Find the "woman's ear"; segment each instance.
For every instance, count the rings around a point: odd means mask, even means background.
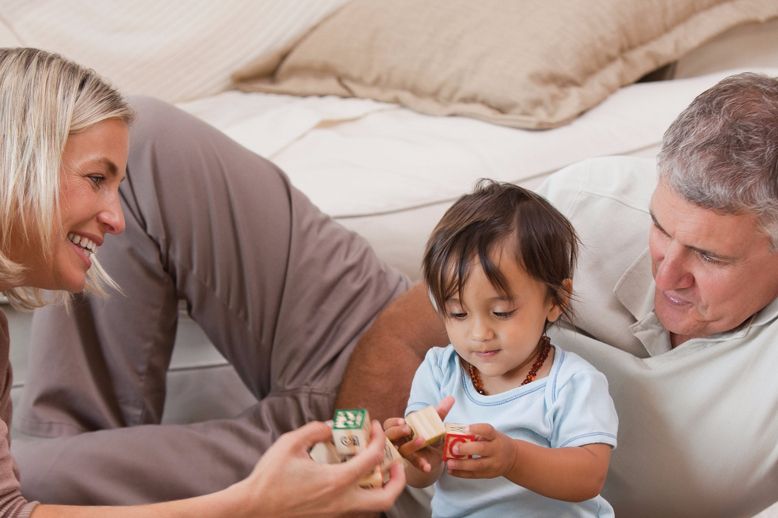
[[[570,298],[572,293],[573,284],[571,279],[568,278],[562,281],[562,287],[558,290],[556,299],[560,302],[554,302],[550,308],[546,319],[550,322],[555,322],[561,315],[570,302]]]

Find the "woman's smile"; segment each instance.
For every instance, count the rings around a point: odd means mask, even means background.
[[[72,232],[68,234],[67,238],[76,254],[82,259],[87,270],[91,267],[92,263],[91,259],[91,255],[95,253],[97,246],[95,242],[85,236],[81,236]]]

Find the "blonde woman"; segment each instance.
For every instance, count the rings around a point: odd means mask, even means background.
[[[87,291],[100,292],[115,284],[99,265],[96,254],[110,234],[121,234],[126,227],[119,186],[126,177],[129,127],[135,115],[119,94],[92,72],[58,56],[35,49],[0,49],[0,260],[0,290],[18,307],[35,308],[62,296],[54,293]],[[145,505],[118,507],[89,507],[41,504],[24,500],[9,447],[10,389],[9,343],[6,317],[0,311],[0,372],[3,390],[0,396],[0,516],[66,517],[155,516],[303,516],[344,512],[357,509],[376,510],[388,508],[404,486],[403,472],[394,466],[391,480],[383,489],[361,490],[355,482],[378,463],[383,453],[383,432],[374,422],[374,439],[367,450],[346,463],[335,466],[318,466],[307,457],[308,447],[329,437],[329,428],[321,422],[312,422],[280,437],[245,478],[204,496]],[[109,477],[129,487],[142,482],[120,473]],[[180,471],[179,478],[197,478],[199,473]],[[57,486],[59,481],[53,478],[36,483]]]

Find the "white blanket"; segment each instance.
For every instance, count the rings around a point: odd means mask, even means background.
[[[179,106],[214,125],[245,146],[275,162],[288,173],[294,184],[309,196],[323,211],[339,218],[385,214],[452,200],[472,188],[478,178],[485,177],[535,186],[543,176],[575,162],[592,156],[653,153],[670,123],[696,95],[733,71],[688,79],[636,84],[623,88],[601,104],[567,126],[545,131],[516,130],[462,117],[435,117],[422,115],[394,105],[360,99],[328,97],[298,97],[252,93],[228,92]]]

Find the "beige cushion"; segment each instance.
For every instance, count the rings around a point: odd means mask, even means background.
[[[0,47],[15,47],[21,45],[18,39],[11,29],[0,17]]]
[[[194,0],[166,2],[157,0],[107,1],[80,0],[0,0],[0,43],[9,46],[30,46],[57,52],[86,66],[93,68],[126,94],[145,94],[176,102],[195,99],[220,92],[231,87],[230,74],[259,55],[272,54],[288,46],[332,11],[344,4],[345,0]]]
[[[778,68],[778,17],[764,23],[752,23],[741,25],[719,35],[693,50],[678,60],[673,69],[673,78],[685,78],[704,75],[729,69],[742,68]]]
[[[478,0],[353,0],[310,32],[282,59],[260,58],[233,75],[240,89],[303,95],[333,95],[365,97],[399,103],[424,113],[436,115],[462,115],[519,128],[548,128],[562,125],[606,98],[611,92],[672,61],[709,38],[740,23],[778,16],[778,0]]]

